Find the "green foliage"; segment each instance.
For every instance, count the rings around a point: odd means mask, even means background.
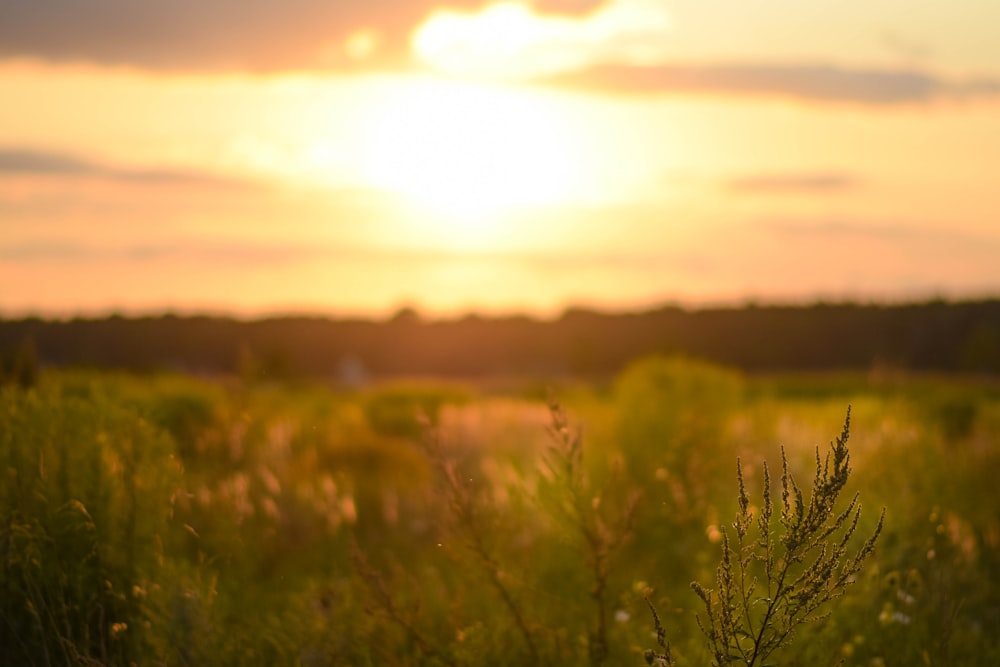
[[[696,622],[715,628],[688,581],[715,581],[703,589],[718,620],[724,595],[750,612],[731,619],[759,631],[774,599],[767,626],[779,629],[818,615],[822,620],[797,624],[793,640],[765,660],[785,664],[996,664],[1000,651],[1000,596],[990,583],[1000,576],[1000,515],[990,500],[1000,468],[1000,392],[985,384],[930,378],[868,384],[864,376],[761,379],[690,361],[657,359],[639,364],[617,379],[614,395],[579,384],[560,392],[572,414],[534,394],[528,401],[515,385],[482,393],[452,385],[409,383],[353,392],[318,386],[46,370],[29,391],[6,385],[0,398],[0,664],[425,665],[636,664],[650,642],[648,598],[665,641],[649,657],[686,667],[716,660]],[[812,500],[846,493],[847,458],[833,449],[810,494],[798,491],[791,472],[812,467],[812,446],[851,401],[851,478],[868,503],[890,505],[893,514],[864,570],[842,579],[879,519]],[[760,532],[767,501],[739,493],[736,528],[718,529],[732,499],[725,481],[739,455],[738,479],[773,496],[767,536]],[[775,438],[789,443],[780,476],[752,463]],[[852,579],[851,594],[812,610],[795,591],[811,591],[814,602],[835,596]],[[726,635],[751,658],[754,633]],[[416,415],[422,409],[432,424],[430,441]],[[768,570],[786,586],[767,592]],[[728,554],[728,570],[719,567],[719,546]],[[762,634],[760,648],[778,635]]]
[[[215,406],[218,401],[218,396],[204,388],[187,386],[158,392],[145,411],[152,422],[172,436],[183,459],[189,459],[196,455],[200,436],[215,422]]]
[[[427,418],[433,423],[437,423],[441,408],[446,404],[459,404],[468,401],[468,393],[458,388],[442,386],[437,387],[412,384],[397,384],[376,388],[365,399],[363,409],[370,427],[376,434],[414,439],[419,439],[423,432],[422,419]]]
[[[483,472],[496,469],[497,461],[481,460],[443,440],[439,429],[429,428],[423,445],[434,474],[434,494],[428,499],[430,511],[437,516],[437,551],[448,559],[443,564],[436,557],[416,568],[410,553],[406,569],[422,571],[420,583],[410,581],[392,559],[378,567],[371,552],[356,546],[353,559],[378,617],[396,629],[398,638],[431,664],[560,664],[585,661],[592,665],[622,662],[626,654],[611,615],[621,596],[622,577],[613,565],[623,543],[628,539],[638,497],[634,490],[617,499],[611,487],[594,480],[585,466],[580,432],[571,428],[563,408],[553,401],[549,403],[549,444],[536,469],[537,477],[508,476],[504,483],[484,478]],[[427,617],[427,605],[446,603],[448,617],[458,630],[440,632]],[[418,595],[422,605],[410,607],[406,600]],[[440,585],[443,601],[428,595]],[[427,585],[430,571],[435,585]]]
[[[732,459],[732,452],[725,448],[725,430],[742,397],[744,380],[736,372],[710,363],[682,358],[652,357],[631,364],[616,382],[615,391],[619,444],[632,477],[649,484],[656,475],[668,481],[674,500],[670,513],[673,520],[683,520],[701,515],[710,501],[708,495],[711,489],[703,482],[720,478],[726,462]]]
[[[0,640],[5,664],[73,664],[93,660],[126,664],[158,641],[148,630],[156,611],[144,594],[157,579],[162,546],[170,541],[168,519],[179,474],[168,440],[135,415],[107,401],[85,401],[47,390],[29,393],[3,392],[0,407],[0,466],[7,473],[0,499],[0,606]]]
[[[942,435],[947,441],[952,442],[967,438],[972,434],[979,408],[979,398],[963,392],[942,392],[929,401],[928,411],[932,417],[936,419],[940,427]]]

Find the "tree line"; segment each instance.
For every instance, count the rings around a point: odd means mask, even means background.
[[[678,354],[706,359],[752,372],[851,370],[885,367],[924,371],[1000,374],[1000,299],[956,302],[934,301],[904,304],[820,303],[805,306],[757,305],[687,309],[672,305],[638,312],[604,312],[574,308],[550,320],[521,316],[487,317],[469,315],[454,319],[426,319],[408,308],[385,320],[290,316],[243,320],[222,316],[164,314],[159,316],[80,318],[61,320],[36,318],[0,319],[0,375],[25,374],[26,354],[41,366],[80,366],[142,371],[171,369],[200,373],[240,373],[279,377],[306,377],[432,375],[444,377],[472,377],[494,375],[610,375],[618,372],[633,359],[651,354]]]

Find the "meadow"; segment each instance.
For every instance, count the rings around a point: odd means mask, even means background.
[[[686,358],[649,357],[607,380],[512,380],[477,384],[420,379],[379,382],[353,389],[318,383],[46,369],[29,388],[9,382],[0,393],[0,665],[736,665],[1000,665],[1000,385],[982,378],[914,375],[900,372],[752,375]],[[810,544],[822,549],[796,560],[789,550],[816,497],[829,499],[828,523]],[[769,584],[778,569],[795,565],[789,576],[802,589],[781,601]],[[777,647],[768,656],[730,652],[771,638]],[[842,444],[850,460],[823,464]]]

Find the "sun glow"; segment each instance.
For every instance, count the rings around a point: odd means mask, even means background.
[[[569,201],[582,185],[579,164],[566,125],[560,123],[554,109],[547,108],[544,100],[527,91],[434,80],[421,80],[410,83],[388,96],[369,120],[364,162],[364,176],[372,186],[405,195],[463,226],[484,225],[505,209]]]
[[[435,70],[454,75],[468,75],[519,79],[575,69],[602,62],[625,62],[637,64],[662,61],[673,25],[671,17],[658,0],[612,0],[593,12],[575,17],[540,14],[528,3],[510,0],[489,4],[478,11],[470,12],[442,9],[436,11],[413,33],[412,48],[417,58]]]

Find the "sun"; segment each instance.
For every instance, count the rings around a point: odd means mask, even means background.
[[[557,203],[570,199],[579,185],[578,163],[570,140],[554,109],[547,108],[544,101],[526,90],[437,79],[424,79],[397,84],[384,98],[368,119],[363,171],[369,185],[404,195],[451,221],[452,226],[467,227],[489,224],[499,213],[512,208]]]

